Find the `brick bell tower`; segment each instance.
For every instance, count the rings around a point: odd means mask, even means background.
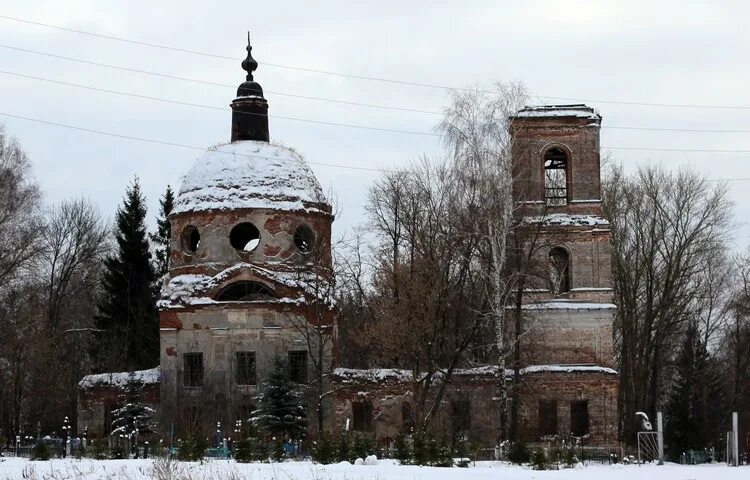
[[[616,307],[612,302],[610,235],[609,223],[603,216],[601,200],[600,155],[600,129],[602,118],[593,108],[581,104],[526,107],[511,118],[514,162],[514,180],[513,195],[518,208],[526,251],[533,252],[528,272],[529,279],[523,297],[522,322],[528,334],[521,342],[523,375],[519,416],[519,433],[526,441],[537,441],[544,437],[587,437],[587,445],[611,445],[617,441],[617,403],[618,373],[614,370],[613,323]]]

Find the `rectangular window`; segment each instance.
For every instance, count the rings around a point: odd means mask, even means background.
[[[362,401],[357,401],[352,403],[352,417],[353,421],[352,430],[355,431],[368,432],[372,431],[372,403],[368,400],[364,400]]]
[[[460,435],[468,432],[471,426],[471,402],[468,400],[453,400],[451,403],[451,412],[452,426],[454,435]]]
[[[243,425],[245,425],[249,422],[253,412],[256,408],[251,404],[241,404],[238,409],[237,416],[237,420],[241,420]]]
[[[203,353],[186,353],[183,356],[184,386],[189,387],[198,387],[203,385]]]
[[[307,351],[290,351],[288,354],[290,378],[292,382],[299,383],[307,383]]]
[[[587,400],[571,401],[571,431],[573,435],[578,437],[583,436],[589,433],[589,425],[588,402]]]
[[[538,437],[556,435],[558,432],[558,423],[557,400],[540,400],[538,410]]]
[[[236,381],[237,385],[256,385],[256,369],[255,352],[245,351],[238,351],[236,354]]]

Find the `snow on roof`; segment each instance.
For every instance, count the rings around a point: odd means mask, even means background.
[[[353,381],[375,383],[381,383],[387,381],[405,382],[412,381],[413,375],[410,370],[381,368],[367,369],[335,368],[332,375],[344,383]]]
[[[558,300],[540,302],[522,305],[522,309],[527,310],[602,310],[615,309],[618,307],[615,304],[609,303],[580,302],[572,300],[564,300],[560,299]]]
[[[145,385],[150,384],[158,384],[160,381],[160,366],[155,368],[130,372],[118,372],[97,374],[87,375],[82,378],[78,384],[80,389],[86,389],[98,386],[107,386],[119,388],[124,388],[127,384],[132,372],[136,381]]]
[[[520,369],[521,375],[528,374],[549,372],[558,373],[601,373],[617,375],[617,371],[611,368],[593,365],[557,364],[551,364],[549,365],[533,365]]]
[[[381,368],[367,369],[335,368],[332,376],[343,383],[373,383],[377,384],[389,381],[400,383],[411,382],[414,378],[411,370]],[[594,365],[570,364],[551,364],[549,365],[533,365],[519,369],[519,375],[539,373],[592,373],[617,374],[615,370],[611,368]],[[476,377],[495,376],[499,369],[497,365],[482,365],[477,367],[454,369],[453,376]],[[505,369],[505,378],[512,377],[515,372],[511,369]]]
[[[528,216],[523,218],[526,223],[536,224],[540,223],[546,226],[609,226],[610,224],[608,220],[600,216],[582,215],[573,215],[565,213],[556,213],[539,216]]]
[[[176,199],[173,214],[196,211],[242,209],[271,209],[293,211],[303,210],[307,211],[328,212],[329,208],[320,185],[307,164],[297,152],[288,147],[257,141],[239,141],[217,147],[200,156],[185,177]]]
[[[601,120],[601,117],[596,110],[583,104],[576,104],[572,105],[555,105],[527,106],[516,113],[515,118],[531,118],[554,117],[568,117],[585,118],[593,120]]]
[[[249,270],[261,276],[286,286],[298,289],[331,305],[335,304],[332,294],[332,289],[328,287],[325,279],[308,270],[298,271],[275,271],[248,263],[242,262],[225,269],[213,276],[201,274],[186,274],[173,276],[161,291],[161,298],[158,304],[159,308],[170,308],[182,305],[192,305],[218,303],[208,294],[235,273],[242,270]],[[276,301],[304,303],[306,299],[301,295],[298,299],[281,298]]]

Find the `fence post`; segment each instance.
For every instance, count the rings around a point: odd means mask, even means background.
[[[733,466],[739,466],[739,460],[738,437],[738,412],[732,412],[732,437],[731,446],[732,448]]]
[[[664,454],[663,447],[663,427],[662,412],[658,411],[657,414],[657,431],[658,453],[658,465],[663,465]]]

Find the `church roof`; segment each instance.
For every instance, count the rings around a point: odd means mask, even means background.
[[[553,105],[527,106],[517,112],[514,118],[534,118],[557,117],[567,117],[584,118],[594,120],[601,120],[601,117],[596,110],[583,104],[572,104],[568,105]]]
[[[176,199],[173,214],[215,210],[265,209],[330,213],[322,188],[304,159],[293,149],[260,141],[239,141],[220,146],[200,156],[185,177]]]

